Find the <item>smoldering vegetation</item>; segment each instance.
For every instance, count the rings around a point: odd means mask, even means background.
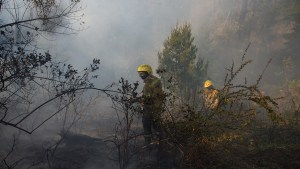
[[[21,1],[21,5],[13,5],[16,1],[5,0],[0,3],[1,18],[0,35],[1,48],[0,73],[0,168],[14,169],[23,168],[45,168],[54,169],[69,168],[82,169],[105,168],[265,168],[300,168],[299,143],[300,100],[299,61],[299,25],[300,3],[295,0],[219,0],[215,1],[197,0],[184,1],[178,0],[154,1],[91,1],[86,3],[85,21],[90,28],[74,36],[61,35],[83,30],[70,27],[74,17],[82,25],[81,15],[76,15],[82,8],[76,8],[80,1]],[[156,139],[149,145],[144,145],[141,117],[142,103],[132,102],[136,94],[140,94],[143,84],[136,73],[136,67],[143,63],[151,64],[156,76],[161,77],[166,97],[161,123],[162,129],[162,139]],[[220,94],[218,105],[211,111],[205,107],[202,83],[208,79],[212,80]],[[61,9],[68,9],[60,16]]]

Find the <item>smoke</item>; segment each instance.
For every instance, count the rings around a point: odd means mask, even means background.
[[[216,83],[218,88],[222,86],[226,72],[225,68],[229,68],[233,62],[238,66],[248,44],[251,42],[250,47],[246,54],[246,59],[252,59],[253,62],[241,72],[240,76],[236,79],[236,83],[243,83],[246,76],[249,83],[254,83],[262,72],[265,66],[270,58],[278,55],[271,55],[277,52],[264,51],[262,48],[267,43],[276,42],[279,47],[282,41],[282,37],[271,37],[272,31],[276,33],[287,26],[293,27],[289,22],[283,25],[271,23],[270,28],[270,34],[266,34],[264,43],[259,41],[259,36],[264,34],[253,24],[249,27],[236,27],[242,32],[248,29],[256,30],[247,37],[243,36],[245,33],[240,35],[232,30],[228,30],[226,26],[234,24],[233,19],[237,13],[243,13],[241,10],[242,1],[222,1],[200,0],[190,0],[186,1],[180,0],[125,0],[91,0],[84,2],[84,30],[72,35],[60,35],[46,39],[40,39],[39,43],[43,45],[43,49],[48,50],[57,59],[62,61],[66,60],[79,69],[86,67],[95,58],[101,59],[101,63],[98,81],[95,82],[96,87],[102,88],[118,80],[123,77],[133,82],[138,81],[142,84],[136,72],[138,65],[146,63],[151,65],[155,71],[157,67],[158,63],[157,53],[163,49],[163,44],[170,34],[171,30],[178,24],[191,23],[192,31],[199,52],[199,56],[209,62],[208,76]],[[96,137],[95,133],[90,130],[100,128],[99,134],[103,134],[106,129],[112,129],[112,119],[114,118],[111,107],[110,102],[102,98],[98,98],[83,117],[75,130]],[[55,137],[61,128],[57,126],[55,119],[45,124],[42,129],[38,131],[37,135],[44,136]],[[278,72],[280,74],[281,62],[272,60],[270,67],[265,73],[264,82],[273,82],[277,80],[271,73]],[[228,38],[224,32],[233,31]],[[45,141],[49,137],[43,137]],[[35,118],[31,121],[37,121]],[[86,168],[92,168],[90,165]],[[49,131],[49,128],[54,130]]]
[[[169,35],[171,30],[178,24],[191,23],[192,28],[192,32],[195,38],[195,42],[199,50],[199,55],[209,62],[209,77],[221,85],[225,76],[224,69],[231,66],[232,62],[238,64],[249,42],[252,42],[246,56],[253,61],[246,74],[241,74],[240,82],[244,81],[244,76],[248,77],[250,81],[254,81],[262,71],[271,56],[260,48],[262,43],[257,40],[262,33],[255,27],[256,23],[252,23],[253,33],[248,37],[243,35],[243,31],[250,29],[246,27],[237,27],[242,33],[237,32],[229,33],[228,26],[234,24],[234,19],[240,14],[246,13],[247,11],[243,12],[242,1],[220,1],[191,0],[187,1],[173,0],[157,1],[159,0],[147,1],[134,0],[124,1],[119,0],[105,1],[94,1],[85,2],[86,7],[84,11],[84,18],[86,29],[80,32],[76,35],[57,37],[57,40],[52,42],[47,41],[50,50],[54,56],[66,58],[76,66],[80,67],[89,63],[94,58],[100,58],[102,63],[100,71],[100,79],[97,83],[102,87],[116,81],[122,76],[132,81],[140,80],[136,73],[136,67],[141,64],[146,63],[152,65],[155,70],[158,64],[157,53],[163,49],[163,43]],[[273,39],[267,35],[263,39]],[[226,30],[230,37],[225,37]],[[247,8],[243,10],[249,10],[249,3]],[[272,42],[266,40],[264,43]],[[232,25],[230,29],[235,28]],[[262,69],[254,69],[258,67]]]
[[[274,32],[282,31],[285,24],[278,21],[270,22],[265,30],[259,27],[260,17],[266,15],[262,14],[251,17],[251,10],[254,11],[264,7],[259,7],[260,4],[248,3],[246,9],[243,1],[218,1],[196,0],[183,1],[181,0],[154,0],[150,1],[144,0],[127,0],[129,1],[115,0],[108,1],[102,0],[92,0],[85,3],[84,15],[85,27],[88,28],[75,35],[63,36],[58,36],[55,41],[43,41],[44,45],[49,49],[52,54],[59,59],[66,59],[78,68],[84,67],[90,63],[94,57],[101,59],[101,63],[98,80],[94,82],[96,86],[102,88],[107,86],[123,77],[127,79],[131,82],[139,81],[140,86],[139,91],[143,84],[136,72],[138,65],[145,63],[150,64],[154,70],[157,68],[158,60],[157,53],[163,49],[163,44],[170,34],[171,31],[177,24],[190,23],[192,28],[192,33],[195,38],[194,42],[198,48],[198,56],[209,62],[208,72],[208,76],[214,83],[217,88],[221,88],[223,84],[228,69],[234,62],[235,70],[241,64],[241,60],[249,43],[252,43],[246,53],[245,60],[252,60],[252,62],[243,69],[235,79],[234,83],[239,84],[244,84],[246,80],[247,84],[254,84],[259,77],[263,72],[270,58],[274,58],[264,74],[261,83],[262,89],[266,83],[279,84],[280,79],[274,76],[274,72],[280,75],[282,64],[274,54],[279,50],[275,48],[274,52],[270,51],[270,44],[277,42],[280,44],[282,36],[278,37],[274,36]],[[91,111],[97,114],[101,114],[112,111],[111,106],[109,101],[105,101],[105,104],[96,103]],[[245,14],[244,22],[249,24],[245,26],[235,23]],[[94,119],[98,115],[89,117]],[[110,113],[111,117],[116,114]],[[198,85],[202,85],[200,81]],[[89,118],[83,119],[87,121]]]
[[[111,1],[90,1],[86,3],[86,7],[84,11],[85,15],[85,23],[88,28],[77,35],[64,37],[57,37],[56,42],[49,42],[55,56],[62,56],[68,58],[70,62],[78,66],[85,64],[93,58],[100,58],[102,62],[102,66],[100,76],[101,80],[100,85],[104,86],[122,77],[135,81],[139,79],[136,73],[136,67],[141,64],[146,63],[152,65],[155,70],[158,64],[157,52],[162,49],[164,40],[167,38],[172,28],[178,24],[188,22],[191,15],[191,7],[198,1],[146,1],[132,0],[126,1],[115,0]]]

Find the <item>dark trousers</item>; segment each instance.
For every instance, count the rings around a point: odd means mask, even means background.
[[[154,129],[157,134],[158,132],[159,134],[160,130],[159,118],[154,116],[154,113],[149,111],[144,111],[144,113],[142,119],[143,126],[144,132],[145,143],[149,144],[150,142],[151,144],[152,136],[152,129]]]

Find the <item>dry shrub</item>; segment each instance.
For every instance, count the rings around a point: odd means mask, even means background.
[[[245,55],[249,45],[242,56],[241,64],[237,68],[233,63],[229,69],[222,88],[219,91],[219,102],[217,107],[212,110],[207,110],[201,103],[196,109],[192,108],[187,105],[181,105],[177,106],[177,110],[173,107],[165,110],[173,110],[167,113],[172,117],[164,121],[165,123],[167,142],[175,148],[181,147],[183,154],[183,168],[233,168],[233,166],[244,167],[249,165],[241,163],[243,157],[238,154],[242,151],[250,151],[255,146],[253,141],[249,136],[249,129],[252,123],[256,120],[258,109],[266,113],[269,122],[276,124],[284,123],[283,119],[278,112],[278,105],[276,100],[265,94],[259,89],[259,84],[265,71],[271,60],[267,64],[261,75],[257,79],[256,83],[252,84],[248,84],[246,78],[244,84],[234,84],[234,80],[237,76],[247,65],[251,63],[251,60],[245,60]],[[181,119],[173,118],[181,113]]]

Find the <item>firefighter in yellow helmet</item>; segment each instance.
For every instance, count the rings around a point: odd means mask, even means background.
[[[143,113],[142,120],[144,131],[145,144],[149,144],[151,143],[152,135],[152,127],[155,131],[156,136],[160,137],[160,118],[163,107],[164,97],[164,95],[161,82],[159,78],[153,75],[151,66],[146,64],[141,64],[137,69],[139,76],[143,79],[144,83],[142,99],[143,107]]]
[[[204,83],[203,88],[204,86],[204,104],[205,108],[210,109],[208,110],[213,110],[218,106],[219,100],[219,92],[213,85],[213,84],[211,80],[206,80]]]

